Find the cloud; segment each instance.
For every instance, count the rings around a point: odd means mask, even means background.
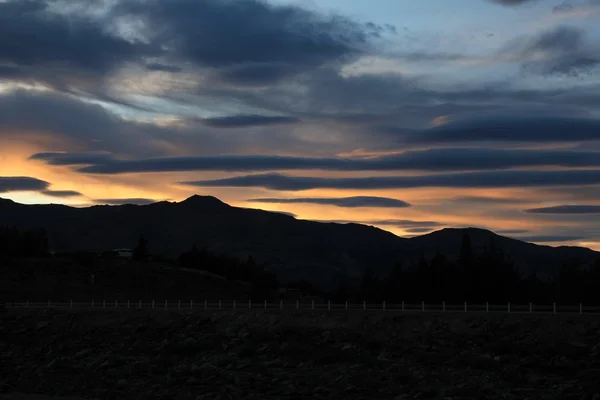
[[[428,231],[439,228],[446,225],[435,221],[422,221],[398,219],[387,219],[385,220],[370,220],[366,221],[348,220],[317,220],[314,222],[329,223],[337,223],[346,224],[350,223],[367,225],[378,226],[390,226],[397,227],[403,229],[413,229],[422,228]]]
[[[273,190],[296,191],[315,189],[354,189],[358,190],[411,188],[428,187],[451,188],[502,188],[519,187],[574,186],[596,184],[600,184],[600,170],[556,170],[552,171],[520,170],[502,171],[471,172],[427,175],[418,176],[351,178],[323,178],[299,176],[291,176],[280,174],[264,174],[240,176],[228,178],[212,180],[179,182],[184,185],[204,187],[258,187]]]
[[[0,71],[0,79],[5,78],[43,83],[66,91],[70,85],[76,82],[82,83],[87,80],[103,79],[125,63],[138,60],[142,55],[153,54],[152,50],[144,44],[131,41],[109,32],[101,19],[91,18],[84,13],[74,12],[66,14],[58,12],[52,1],[36,0],[10,0],[0,3],[0,65],[5,66]]]
[[[176,73],[181,72],[184,70],[180,67],[172,65],[168,65],[157,63],[150,63],[145,66],[147,70],[152,71],[156,71],[165,72]]]
[[[523,5],[527,3],[531,3],[537,0],[488,0],[494,3],[499,4],[505,6],[518,6]]]
[[[449,198],[449,202],[454,202],[472,204],[472,203],[481,204],[488,204],[492,205],[497,204],[503,204],[507,205],[514,204],[521,204],[527,200],[515,198],[502,198],[494,197],[472,196],[461,196],[450,199]]]
[[[524,210],[524,212],[534,214],[560,214],[564,215],[583,214],[600,214],[600,205],[563,205],[559,206],[547,207],[540,208],[536,208]]]
[[[39,160],[51,165],[82,165],[102,163],[110,161],[114,159],[113,155],[106,153],[76,153],[54,152],[45,152],[41,153],[36,153],[28,158],[32,160]]]
[[[379,36],[384,28],[371,24],[360,24],[340,16],[327,17],[292,5],[272,5],[262,1],[252,0],[227,1],[213,0],[176,0],[165,2],[157,0],[120,2],[110,11],[114,17],[141,22],[145,28],[146,40],[171,49],[170,57],[191,62],[198,66],[217,69],[225,68],[227,72],[221,77],[235,82],[260,83],[277,80],[298,73],[298,67],[314,68],[328,63],[355,57],[367,50],[371,38]]]
[[[223,127],[232,128],[245,127],[271,125],[286,124],[292,124],[300,121],[296,117],[277,116],[247,115],[235,115],[237,116],[220,117],[203,119],[202,122],[206,125],[213,127]]]
[[[446,124],[435,126],[406,136],[404,140],[408,143],[431,143],[486,142],[500,141],[505,142],[575,142],[600,140],[600,119],[578,117],[542,115],[527,116],[522,114],[500,115],[475,118],[458,118],[449,120]]]
[[[430,232],[434,229],[424,227],[426,228],[409,228],[405,229],[405,232],[410,233],[417,234],[421,234]]]
[[[364,207],[397,208],[404,208],[412,206],[410,204],[401,200],[390,198],[367,196],[353,196],[355,197],[335,198],[290,198],[286,199],[280,198],[260,198],[246,200],[250,202],[267,203],[286,204],[303,203],[325,205],[330,205],[349,208]]]
[[[597,47],[588,42],[584,30],[578,27],[566,26],[558,26],[532,37],[521,37],[509,43],[505,49],[514,52],[515,56],[523,60],[523,68],[528,71],[545,75],[569,75],[574,76],[590,72],[600,65],[600,58]]]
[[[42,190],[41,193],[48,196],[55,197],[63,198],[66,197],[72,197],[81,196],[83,195],[79,192],[70,190]]]
[[[513,238],[523,241],[529,242],[548,243],[563,242],[578,241],[586,239],[580,236],[556,235],[533,235],[531,236],[517,236]]]
[[[527,233],[529,232],[529,230],[521,229],[508,229],[506,230],[497,230],[496,233],[502,235],[515,235]]]
[[[247,171],[316,170],[345,171],[400,171],[404,170],[445,171],[459,170],[464,171],[546,166],[575,167],[600,167],[600,152],[577,150],[544,150],[468,148],[442,148],[406,152],[399,154],[385,156],[361,158],[328,158],[258,155],[230,155],[166,157],[132,160],[119,160],[103,153],[53,153],[49,152],[34,154],[29,158],[43,161],[52,165],[88,165],[78,169],[79,172],[101,174],[183,171]]]
[[[124,205],[128,204],[141,205],[145,205],[155,203],[157,202],[157,200],[145,198],[126,198],[122,199],[97,199],[93,202],[97,204],[110,205]]]
[[[17,177],[0,176],[0,193],[15,191],[42,191],[47,189],[51,185],[48,182],[34,178],[30,177],[16,176]]]

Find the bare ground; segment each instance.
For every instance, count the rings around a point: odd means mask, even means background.
[[[485,399],[559,399],[600,400],[600,320],[599,316],[465,315],[388,314],[380,312],[247,311],[105,310],[10,309],[0,315],[0,399],[57,399],[61,397],[14,397],[16,393],[103,399]]]

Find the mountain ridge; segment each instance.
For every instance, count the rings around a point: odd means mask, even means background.
[[[581,259],[585,265],[592,264],[600,254],[588,248],[567,246],[557,247],[538,245],[503,236],[480,228],[447,228],[411,238],[403,238],[381,228],[357,223],[343,223],[302,220],[286,214],[257,209],[231,206],[215,197],[194,195],[180,202],[159,202],[135,206],[129,205],[95,206],[78,208],[66,206],[28,205],[0,200],[0,226],[16,226],[21,229],[45,228],[48,233],[50,248],[55,251],[102,251],[117,248],[133,247],[142,233],[147,238],[150,246],[155,253],[174,258],[194,245],[244,258],[251,254],[256,260],[269,264],[282,281],[304,279],[325,287],[340,277],[359,278],[367,267],[371,267],[383,277],[396,261],[412,262],[422,255],[429,259],[439,252],[451,258],[457,258],[464,233],[469,233],[475,252],[481,251],[492,239],[526,271],[545,275],[552,274],[558,261],[566,257]]]

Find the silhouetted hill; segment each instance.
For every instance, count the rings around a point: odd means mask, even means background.
[[[0,226],[16,226],[21,229],[46,228],[48,235],[50,249],[59,252],[84,250],[97,251],[135,246],[141,233],[146,237],[152,252],[174,258],[193,246],[246,258],[251,253],[258,262],[267,262],[282,281],[304,279],[328,287],[341,276],[359,277],[367,266],[371,266],[378,274],[386,274],[396,260],[408,262],[423,254],[429,257],[438,251],[451,257],[457,256],[464,233],[469,233],[476,251],[488,243],[491,236],[495,237],[497,246],[502,248],[526,271],[551,272],[564,256],[580,258],[585,264],[590,263],[600,254],[585,248],[540,246],[500,236],[489,231],[477,229],[447,229],[409,239],[399,237],[389,232],[374,227],[357,224],[328,223],[300,220],[285,214],[230,206],[211,196],[193,196],[181,202],[162,202],[146,205],[96,206],[85,208],[76,208],[59,205],[25,205],[7,201],[0,201]]]

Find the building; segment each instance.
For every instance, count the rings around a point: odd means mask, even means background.
[[[116,249],[112,250],[118,258],[120,258],[131,259],[133,255],[133,250],[131,249]]]

